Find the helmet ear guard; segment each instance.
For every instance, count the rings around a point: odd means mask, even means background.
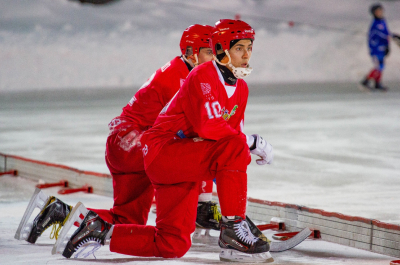
[[[182,53],[182,57],[190,66],[195,67],[198,65],[198,59],[197,54],[193,54],[193,48],[191,46],[187,46],[186,49],[185,53]],[[188,56],[192,56],[193,55],[195,59],[195,62],[191,62],[193,61],[187,59]]]
[[[182,55],[182,57],[187,63],[193,67],[195,67],[199,65],[198,57],[197,54],[194,54],[195,62],[193,62],[187,59],[185,55]]]

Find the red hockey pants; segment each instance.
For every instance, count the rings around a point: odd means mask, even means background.
[[[181,257],[187,252],[191,245],[190,235],[194,232],[197,209],[197,202],[199,189],[198,184],[203,180],[211,180],[216,177],[217,188],[222,214],[226,216],[241,216],[245,218],[247,190],[247,166],[250,162],[250,153],[244,135],[235,135],[215,141],[206,140],[199,142],[195,142],[191,139],[172,140],[165,144],[158,155],[149,166],[146,171],[154,186],[156,195],[157,213],[156,226],[130,225],[115,225],[110,244],[110,251],[137,256],[152,256],[170,258]],[[151,148],[151,143],[146,144]]]
[[[114,134],[107,137],[106,154],[106,162],[113,179],[114,203],[113,207],[109,210],[97,209],[91,209],[99,215],[105,221],[115,224],[139,224],[144,225],[147,221],[149,212],[154,195],[154,189],[144,170],[143,155],[140,146],[133,146],[129,151],[125,151],[121,146],[121,141],[122,137],[118,134]],[[124,135],[126,135],[126,131],[123,131]]]

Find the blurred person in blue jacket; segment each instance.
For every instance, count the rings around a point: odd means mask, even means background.
[[[381,80],[382,74],[384,67],[385,62],[385,58],[389,53],[390,50],[389,45],[389,40],[391,36],[398,44],[400,40],[399,36],[390,32],[387,26],[384,16],[384,11],[383,6],[379,3],[371,5],[370,10],[372,17],[373,15],[373,20],[369,31],[368,38],[368,43],[370,52],[374,65],[374,67],[369,73],[361,82],[361,89],[370,91],[373,90],[387,91],[388,89],[381,84]],[[375,85],[374,87],[370,85],[370,81],[375,80]]]

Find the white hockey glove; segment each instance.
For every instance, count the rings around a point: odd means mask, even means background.
[[[255,155],[259,156],[261,159],[256,160],[256,163],[259,165],[271,164],[273,160],[274,155],[273,154],[273,147],[260,136],[256,134],[251,135],[255,138],[255,147],[253,146],[254,149],[250,149],[250,152]]]

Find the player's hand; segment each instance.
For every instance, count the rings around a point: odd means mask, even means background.
[[[385,56],[389,55],[390,51],[390,49],[388,45],[385,49]]]
[[[251,135],[255,138],[255,148],[250,151],[251,153],[260,157],[262,159],[257,159],[256,162],[259,165],[271,164],[273,160],[274,155],[273,152],[273,147],[260,136],[256,134]]]

